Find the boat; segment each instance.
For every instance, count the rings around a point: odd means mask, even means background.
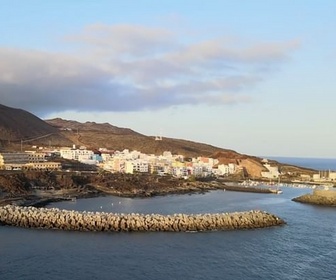
[[[282,192],[282,190],[278,189],[274,189],[270,188],[268,189],[272,192],[271,193],[277,194],[281,194]]]
[[[72,202],[76,202],[76,197],[73,197],[69,196],[63,199],[65,200],[72,201]]]

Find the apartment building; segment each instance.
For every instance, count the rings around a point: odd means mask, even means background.
[[[25,169],[36,170],[49,170],[47,171],[56,170],[60,170],[61,168],[61,163],[59,162],[50,162],[47,161],[43,162],[39,162],[29,163],[24,166]]]
[[[64,148],[60,149],[60,156],[66,159],[82,161],[91,160],[94,154],[93,151],[85,149],[67,148]]]
[[[1,153],[0,154],[0,168],[9,170],[22,169],[22,165],[23,166],[29,162],[29,158],[27,153],[17,153],[3,152]]]
[[[125,173],[131,173],[129,174],[140,173],[148,173],[149,171],[149,166],[148,162],[147,162],[140,160],[135,160],[133,161],[126,161],[125,164]]]

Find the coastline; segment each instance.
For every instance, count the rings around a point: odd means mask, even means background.
[[[38,195],[35,191],[34,194],[21,195],[8,198],[0,198],[0,207],[2,206],[9,205],[43,207],[50,203],[62,201],[73,200],[84,198],[90,198],[104,196],[108,195],[120,197],[137,198],[146,198],[150,197],[171,195],[198,194],[205,193],[214,190],[232,191],[245,192],[272,193],[266,189],[259,189],[247,187],[238,187],[236,188],[232,186],[219,185],[202,184],[198,186],[188,186],[181,188],[175,188],[150,190],[138,189],[135,193],[135,191],[130,192],[125,190],[125,192],[113,190],[99,186],[95,186],[95,191],[87,191],[72,189],[71,191],[63,190],[61,195],[59,191],[38,192],[40,193]]]
[[[53,202],[110,195],[113,196],[133,198],[145,198],[158,196],[186,194],[199,194],[214,190],[271,194],[278,194],[282,192],[280,188],[287,187],[293,187],[317,189],[315,185],[310,185],[306,183],[289,182],[278,184],[271,184],[261,181],[237,181],[211,178],[191,181],[177,178],[138,174],[134,175],[120,174],[87,174],[83,175],[79,173],[70,174],[65,172],[61,173],[45,172],[18,172],[16,173],[0,174],[0,206],[4,206],[10,204],[20,206],[30,206],[43,207]],[[294,201],[329,205],[334,206],[335,202],[330,203],[330,201],[325,202],[321,199],[317,202],[312,202],[311,198],[308,196],[303,199],[292,199]]]
[[[264,188],[230,186],[223,184],[203,184],[195,185],[195,184],[173,189],[164,189],[148,190],[140,189],[135,192],[131,192],[127,191],[125,192],[113,190],[99,186],[95,186],[96,191],[83,191],[82,188],[79,192],[75,189],[70,191],[62,190],[62,194],[58,191],[39,192],[39,193],[15,196],[14,197],[0,198],[0,206],[9,205],[43,207],[51,203],[56,202],[86,198],[90,198],[109,195],[118,197],[137,198],[146,198],[158,196],[191,194],[200,194],[215,190],[258,193],[271,194],[275,193],[272,190]]]
[[[170,177],[166,177],[151,175],[104,174],[87,174],[83,175],[79,174],[36,172],[0,174],[0,186],[2,190],[0,188],[0,206],[11,204],[21,206],[35,206],[42,207],[52,202],[109,195],[123,197],[136,198],[142,198],[178,194],[197,194],[215,190],[249,192],[271,194],[275,192],[269,188],[264,188],[252,186],[240,186],[238,182],[231,182],[231,184],[220,180],[209,179],[200,181],[194,180],[192,181]]]

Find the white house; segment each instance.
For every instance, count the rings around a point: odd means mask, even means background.
[[[279,166],[271,166],[271,165],[267,163],[265,164],[264,165],[264,166],[268,171],[261,172],[261,176],[265,178],[274,179],[279,177],[280,173],[278,167]]]
[[[126,161],[125,164],[125,173],[129,173],[132,174],[137,172],[142,173],[148,173],[149,171],[149,166],[148,162],[143,161],[139,160],[135,160],[131,161]]]
[[[65,148],[61,148],[63,149],[60,149],[60,156],[66,159],[82,161],[91,160],[94,153],[92,152],[94,151],[83,149]]]

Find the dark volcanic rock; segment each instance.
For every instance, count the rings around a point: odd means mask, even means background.
[[[104,194],[128,197],[147,197],[170,194],[195,193],[205,192],[210,190],[223,189],[223,184],[214,185],[209,183],[199,182],[188,182],[182,179],[178,179],[171,177],[164,177],[146,174],[140,174],[136,175],[116,173],[116,174],[109,173],[71,172],[52,172],[29,171],[16,173],[6,172],[0,173],[0,204],[4,205],[14,201],[20,205],[44,205],[51,201],[58,201],[62,199],[68,199],[69,196],[76,197],[91,197]]]

